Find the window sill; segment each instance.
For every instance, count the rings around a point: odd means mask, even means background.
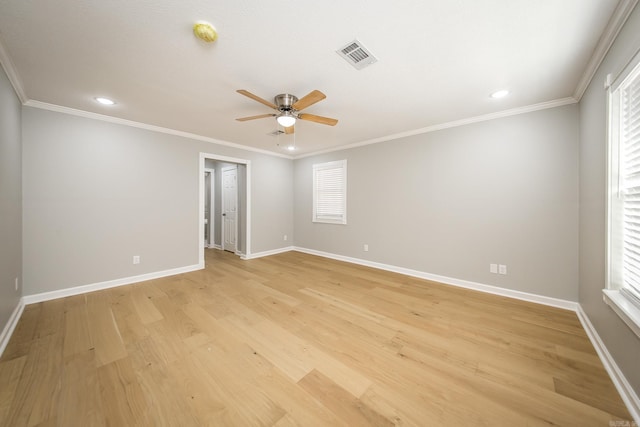
[[[346,221],[340,220],[329,220],[321,219],[323,220],[316,219],[312,219],[312,223],[329,224],[346,225]]]
[[[603,290],[604,300],[632,330],[640,338],[640,309],[623,295],[620,291],[612,290]]]

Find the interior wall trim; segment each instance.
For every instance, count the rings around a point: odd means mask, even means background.
[[[574,97],[568,97],[530,105],[496,112],[443,123],[417,129],[350,144],[312,152],[299,155],[294,157],[296,160],[302,158],[369,145],[408,137],[471,124],[518,115],[551,108],[574,104],[578,102]]]
[[[633,389],[609,352],[584,310],[579,304],[576,311],[580,321],[595,349],[598,355],[630,413],[637,425],[640,425],[640,399]]]
[[[489,285],[432,274],[396,266],[295,246],[290,246],[271,250],[254,253],[248,259],[253,259],[287,252],[292,250],[309,254],[393,272],[428,280],[488,293],[575,311],[580,321],[604,366],[621,396],[635,422],[640,425],[640,399],[631,386],[611,355],[591,322],[579,303],[565,300],[501,288]],[[26,305],[139,282],[203,269],[204,265],[198,264],[179,268],[69,288],[22,297],[0,335],[0,357],[4,351],[14,331]]]
[[[613,43],[633,10],[637,4],[639,0],[621,0],[618,4],[613,14],[600,38],[586,67],[575,89],[573,96],[576,100],[580,101]]]
[[[28,97],[26,95],[22,81],[20,78],[15,66],[1,38],[0,39],[0,65],[4,70],[20,101],[23,104],[28,101]]]
[[[15,308],[0,335],[0,357],[1,357],[16,327],[24,309],[25,305],[24,298],[20,298],[18,305]]]
[[[545,305],[568,310],[576,311],[578,306],[577,302],[529,293],[455,278],[433,274],[416,270],[351,257],[300,247],[294,247],[294,250],[305,253],[361,265],[402,274],[427,280],[492,294]]]
[[[144,274],[107,281],[73,287],[47,292],[30,295],[22,297],[25,305],[26,305],[77,295],[111,288],[150,280],[188,272],[199,270],[204,268],[204,264],[193,265]]]
[[[570,301],[516,291],[478,283],[426,273],[418,271],[360,259],[295,246],[293,250],[314,255],[394,272],[428,280],[507,297],[575,311],[579,319],[598,355],[636,424],[640,425],[640,399],[631,386],[611,355],[579,303]]]
[[[190,139],[197,140],[239,149],[245,151],[254,152],[271,156],[289,159],[293,159],[293,157],[275,152],[252,147],[231,142],[208,137],[191,133],[129,120],[72,108],[62,106],[33,100],[28,100],[22,103],[28,107],[32,107],[86,118],[138,128],[160,133],[172,135]]]
[[[277,249],[264,251],[250,254],[250,255],[243,256],[242,259],[247,260],[259,258],[267,256],[274,255],[287,252],[294,250],[294,246],[289,246],[287,247],[279,248]]]

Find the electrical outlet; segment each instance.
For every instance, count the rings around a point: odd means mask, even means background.
[[[489,268],[490,273],[497,274],[498,272],[498,265],[496,264],[490,264],[490,270]]]
[[[498,268],[499,274],[503,275],[507,275],[507,267],[508,266],[500,264],[502,265],[499,265],[499,270]]]
[[[368,244],[364,244],[363,249],[366,253],[367,252],[369,251],[369,247]]]
[[[19,279],[17,276],[15,279],[15,290],[18,291],[19,287]]]
[[[288,236],[285,234],[283,238],[284,241],[287,241],[288,240]]]
[[[140,256],[136,256],[138,255],[134,256],[133,257],[133,264],[140,264],[141,260],[140,261]]]

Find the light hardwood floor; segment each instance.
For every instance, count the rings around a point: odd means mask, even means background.
[[[458,426],[608,426],[617,421],[631,419],[574,313],[293,252],[247,261],[217,250],[207,250],[205,270],[27,306],[0,362],[0,426],[340,426]]]

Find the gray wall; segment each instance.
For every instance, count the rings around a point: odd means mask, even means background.
[[[398,266],[457,279],[467,280],[540,295],[574,301],[578,298],[578,269],[577,258],[578,236],[578,105],[571,105],[484,122],[357,148],[295,160],[295,245],[301,247]],[[347,225],[312,224],[312,165],[316,163],[347,158],[348,184]],[[489,263],[507,264],[507,276],[489,273]],[[369,244],[369,252],[363,252],[363,244]]]
[[[28,295],[198,264],[198,213],[199,152],[250,160],[252,167],[252,222],[251,249],[253,253],[282,247],[282,239],[276,235],[292,234],[292,160],[285,159],[210,143],[36,108],[24,107],[23,111],[24,285],[24,294]],[[141,265],[132,265],[132,255],[141,255]]]
[[[580,262],[579,281],[580,285],[579,302],[618,365],[635,391],[640,395],[640,371],[638,363],[640,359],[640,340],[602,300],[602,291],[605,287],[606,273],[606,170],[607,149],[606,126],[606,93],[603,87],[607,73],[617,74],[640,47],[640,8],[636,7],[598,70],[580,103],[580,234],[579,257]]]
[[[0,333],[4,328],[17,305],[22,294],[22,285],[15,291],[15,278],[22,280],[22,175],[21,118],[21,104],[12,87],[2,67],[0,67]]]

